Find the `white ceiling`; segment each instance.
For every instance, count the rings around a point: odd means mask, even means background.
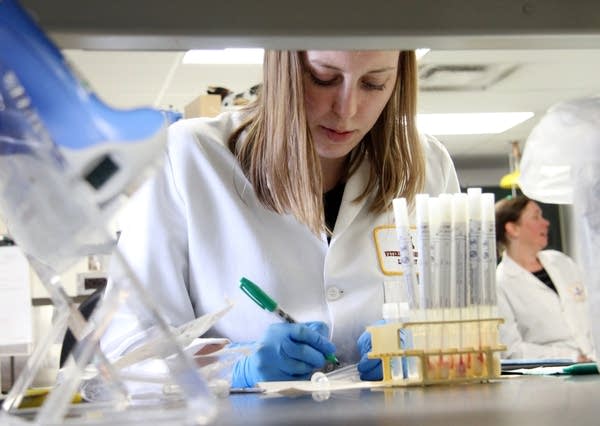
[[[455,112],[492,112],[531,111],[536,114],[532,119],[510,130],[498,135],[438,136],[456,160],[466,161],[487,158],[506,158],[510,150],[509,143],[514,140],[524,141],[534,125],[548,107],[561,100],[587,95],[600,93],[600,50],[558,50],[554,49],[534,50],[489,50],[430,51],[421,61],[421,67],[480,65],[509,75],[485,87],[456,90],[427,90],[428,80],[421,80],[420,112],[432,113]],[[172,107],[180,111],[197,96],[206,92],[207,86],[218,85],[240,93],[261,80],[261,65],[222,66],[212,65],[181,65],[182,52],[110,51],[65,50],[65,54],[100,97],[113,106],[125,108],[149,105],[162,108]],[[438,73],[431,84],[451,84],[454,77],[463,80],[466,73],[454,74]]]

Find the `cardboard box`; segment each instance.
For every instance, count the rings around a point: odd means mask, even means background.
[[[185,106],[184,113],[185,118],[204,117],[216,117],[221,111],[221,96],[213,94],[207,94],[199,96],[187,105]]]

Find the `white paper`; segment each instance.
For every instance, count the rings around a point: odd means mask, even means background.
[[[30,294],[30,277],[29,264],[20,249],[16,246],[2,246],[0,250],[0,355],[6,356],[27,355],[31,352],[32,340],[32,308]]]
[[[327,384],[315,383],[308,381],[282,381],[260,382],[256,385],[260,388],[264,389],[266,394],[273,393],[279,393],[292,391],[305,392],[334,391],[354,389],[371,388],[381,387],[387,385],[381,381],[365,381],[357,382],[350,380],[340,380],[338,381],[331,381]]]
[[[518,373],[524,375],[551,375],[562,374],[565,368],[561,366],[539,366],[541,367],[529,368],[517,369],[509,371],[509,373]]]

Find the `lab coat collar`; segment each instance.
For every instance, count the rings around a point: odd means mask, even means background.
[[[530,273],[526,270],[508,255],[505,251],[502,256],[502,262],[505,266],[504,270],[506,274],[512,277],[516,277],[524,272]]]
[[[515,277],[524,272],[529,274],[530,272],[524,268],[514,260],[505,252],[504,252],[502,256],[502,262],[505,266],[504,270],[506,274],[512,277]],[[552,263],[549,257],[545,251],[541,251],[537,253],[537,257],[541,264],[543,268],[547,270],[550,263]]]

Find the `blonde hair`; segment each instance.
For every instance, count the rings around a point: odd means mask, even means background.
[[[280,51],[266,50],[263,67],[263,83],[256,101],[246,109],[246,119],[230,137],[229,148],[237,157],[245,174],[252,184],[261,203],[275,212],[292,214],[318,235],[325,230],[322,194],[322,175],[320,162],[311,138],[305,114],[302,51]],[[371,212],[380,213],[388,209],[393,199],[402,196],[412,203],[415,195],[423,189],[425,177],[425,161],[416,125],[417,101],[417,71],[416,58],[413,51],[401,51],[399,55],[397,80],[391,96],[374,126],[357,147],[349,155],[345,180],[353,174],[367,157],[370,165],[369,179],[364,190],[355,201],[360,201],[373,193],[370,208]]]

